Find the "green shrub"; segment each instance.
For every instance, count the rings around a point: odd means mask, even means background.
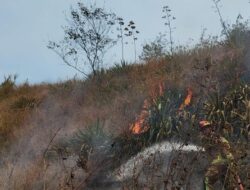
[[[181,92],[178,90],[168,90],[167,92],[166,90],[164,95],[156,99],[156,100],[150,109],[150,115],[149,122],[150,128],[148,134],[148,139],[151,143],[152,142],[158,141],[171,136],[175,133],[178,133],[178,122],[176,116],[178,112],[178,107],[181,103]]]

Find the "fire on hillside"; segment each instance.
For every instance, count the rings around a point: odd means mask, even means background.
[[[143,104],[142,109],[136,120],[132,125],[131,123],[130,129],[133,134],[140,134],[146,132],[150,127],[148,123],[147,124],[147,119],[149,116],[149,110],[150,104],[148,100],[146,99]],[[183,103],[180,105],[179,110],[179,111],[183,110],[186,106],[190,105],[193,94],[192,90],[189,87],[187,90],[187,95]],[[162,83],[161,83],[158,88],[157,95],[154,93],[150,96],[154,103],[156,99],[156,98],[160,96],[163,96],[164,90]]]
[[[186,106],[190,105],[192,99],[193,93],[191,89],[189,87],[187,90],[187,95],[184,101],[179,108],[179,111],[183,110]]]

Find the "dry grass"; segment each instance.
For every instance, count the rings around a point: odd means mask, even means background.
[[[6,88],[7,85],[3,83],[0,89],[1,98],[0,99],[0,147],[2,148],[7,145],[11,143],[11,141],[15,139],[17,131],[22,130],[22,128],[32,115],[33,113],[38,107],[47,93],[48,86],[44,85],[39,85],[31,86],[27,84],[24,84],[20,86],[16,86],[14,83]]]

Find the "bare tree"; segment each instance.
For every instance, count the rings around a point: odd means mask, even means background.
[[[94,76],[95,76],[102,66],[104,56],[107,50],[113,46],[116,42],[110,36],[116,18],[114,13],[110,13],[106,12],[103,8],[98,8],[93,5],[89,7],[85,6],[84,4],[79,2],[76,9],[72,8],[71,11],[70,18],[68,21],[68,26],[64,27],[65,36],[63,40],[58,43],[50,41],[47,48],[51,49],[62,58],[65,63],[69,66],[73,68],[85,76],[88,76],[87,72],[91,70]]]

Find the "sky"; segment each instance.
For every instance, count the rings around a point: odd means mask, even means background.
[[[18,75],[17,83],[21,83],[27,81],[32,84],[36,83],[47,82],[51,83],[69,79],[75,76],[81,76],[75,70],[65,65],[61,59],[52,51],[46,47],[49,40],[56,41],[60,41],[63,37],[63,31],[62,26],[67,25],[66,18],[69,13],[70,7],[76,5],[77,0],[0,0],[0,83],[6,76],[16,74]],[[132,20],[136,23],[137,28],[140,32],[137,43],[137,51],[139,55],[142,49],[142,45],[146,43],[154,40],[159,33],[165,33],[167,30],[163,23],[162,16],[162,6],[167,5],[172,9],[172,13],[177,19],[172,23],[175,28],[173,33],[174,43],[177,45],[188,45],[197,43],[204,28],[206,28],[206,35],[220,35],[221,27],[218,16],[213,6],[212,0],[96,0],[97,5],[111,11],[124,18],[125,22]],[[250,19],[250,4],[248,0],[222,0],[221,12],[224,19],[229,23],[233,23],[236,19],[239,13],[246,19]],[[118,45],[111,50],[105,57],[105,66],[110,66],[121,59],[121,49]],[[129,43],[125,48],[125,59],[129,61],[133,61],[133,46]],[[94,2],[91,0],[82,0],[82,2],[89,3]]]

